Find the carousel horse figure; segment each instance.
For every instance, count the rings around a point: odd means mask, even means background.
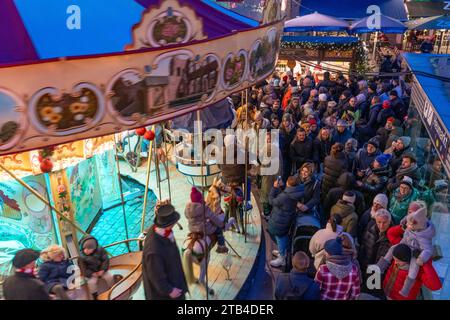
[[[207,267],[210,257],[210,251],[217,243],[217,236],[214,234],[207,235],[205,236],[203,232],[190,232],[184,242],[182,249],[182,260],[183,268],[188,284],[196,283],[201,285],[210,295],[214,295],[214,290],[206,285],[206,275]],[[221,194],[224,190],[224,185],[216,178],[210,188],[207,196],[206,205],[213,213],[218,214],[220,219],[224,222],[225,216],[221,208]],[[193,268],[193,263],[199,265],[200,269],[200,273],[198,279],[195,279]],[[229,219],[228,223],[225,224],[224,230],[228,230],[231,226],[236,224],[235,219]]]

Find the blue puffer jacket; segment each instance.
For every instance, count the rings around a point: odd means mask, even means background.
[[[74,270],[69,268],[73,263],[69,260],[65,260],[60,262],[49,261],[45,262],[40,266],[38,274],[40,279],[45,283],[49,291],[53,288],[52,287],[58,284],[62,284],[67,289],[67,281],[69,277],[73,274]]]
[[[271,234],[275,236],[283,236],[288,234],[291,226],[296,217],[296,206],[298,201],[304,197],[304,189],[302,185],[294,187],[286,187],[284,191],[278,188],[272,188],[269,197],[269,203],[273,208],[268,225],[268,229]]]

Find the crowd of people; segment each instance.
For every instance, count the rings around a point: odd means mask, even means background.
[[[411,90],[410,85],[403,78],[382,76],[369,79],[325,72],[320,80],[309,71],[295,76],[289,71],[282,75],[276,73],[268,80],[254,88],[249,97],[248,103],[237,108],[238,118],[234,128],[279,129],[279,141],[268,148],[278,145],[281,157],[279,174],[258,177],[262,205],[268,224],[268,232],[278,247],[270,263],[272,267],[281,268],[286,266],[291,250],[296,220],[300,215],[312,215],[320,221],[322,228],[311,239],[308,252],[295,253],[291,260],[293,269],[288,277],[280,277],[276,294],[279,299],[293,296],[318,299],[355,299],[363,293],[381,299],[417,299],[422,284],[434,291],[442,286],[432,265],[433,250],[432,241],[436,231],[430,217],[433,211],[448,212],[448,184],[441,161],[430,146],[419,146],[417,141],[419,117],[409,105]],[[384,281],[380,288],[373,288],[367,283],[371,270],[376,267]],[[306,273],[312,257],[315,279],[307,278]],[[401,70],[401,59],[395,59],[396,69]]]
[[[276,299],[345,300],[368,298],[399,300],[418,299],[422,285],[434,291],[442,287],[432,263],[434,252],[432,241],[437,232],[430,218],[433,212],[448,212],[448,184],[442,163],[429,144],[420,148],[416,138],[420,120],[409,104],[411,89],[406,80],[396,77],[375,77],[370,79],[325,72],[322,79],[307,70],[303,75],[294,76],[291,72],[281,75],[276,72],[270,78],[254,87],[243,105],[236,101],[236,118],[231,128],[267,130],[266,154],[270,155],[278,147],[278,172],[271,175],[259,175],[258,166],[249,166],[249,174],[258,186],[263,215],[267,221],[267,230],[276,245],[270,265],[287,271],[278,277],[275,293]],[[167,204],[158,209],[154,225],[148,231],[143,253],[143,278],[147,299],[183,299],[188,290],[172,228],[181,217],[172,205]],[[3,284],[3,293],[6,299],[50,299],[51,295],[68,300],[67,291],[72,263],[61,246],[52,246],[40,253],[29,249],[19,251],[12,262],[16,273]],[[190,232],[216,237],[218,242],[217,253],[228,253],[223,232],[228,220],[224,220],[222,207],[209,204],[211,211],[203,209],[206,204],[199,191],[193,188],[185,210]],[[115,280],[108,270],[109,260],[107,253],[91,236],[80,241],[81,260],[91,293],[97,294],[99,278],[111,286]],[[321,227],[312,236],[306,250],[291,252],[297,217],[312,216]],[[232,190],[245,182],[245,165],[224,163],[220,167],[222,171],[222,181]],[[236,143],[236,137],[228,135],[224,140],[226,149]],[[272,141],[271,131],[277,129],[279,141]],[[43,263],[36,269],[36,261],[40,256]],[[395,59],[397,69],[401,68],[401,59]],[[370,276],[379,275],[378,283]],[[246,203],[241,192],[239,201]],[[269,164],[260,162],[260,168]],[[204,221],[205,214],[209,224]]]

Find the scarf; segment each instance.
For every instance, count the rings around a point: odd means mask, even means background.
[[[172,242],[175,242],[175,239],[174,234],[172,229],[169,230],[164,228],[160,228],[155,225],[154,228],[154,230],[156,233],[164,238],[168,239]]]
[[[38,268],[19,268],[15,270],[17,274],[18,273],[21,273],[33,276],[33,277],[37,277],[38,274],[37,269]]]
[[[326,260],[326,264],[331,274],[333,274],[336,278],[341,279],[342,279],[348,276],[348,275],[351,271],[353,267],[353,265],[351,262],[351,257],[346,255],[338,255],[336,256],[328,256]]]

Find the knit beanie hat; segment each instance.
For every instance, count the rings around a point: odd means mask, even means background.
[[[317,125],[317,121],[315,119],[311,119],[307,121],[309,122],[308,123],[311,125]]]
[[[346,127],[348,126],[347,122],[345,120],[339,119],[337,123],[337,126]]]
[[[448,188],[448,184],[447,181],[442,179],[443,180],[435,180],[434,183],[434,189],[437,191]]]
[[[404,184],[409,186],[412,190],[413,188],[413,182],[412,178],[408,177],[409,176],[404,176],[400,184]]]
[[[373,145],[377,150],[379,147],[379,143],[378,138],[377,140],[374,136],[374,138],[372,138],[368,141],[369,142],[367,143]]]
[[[403,136],[398,139],[401,140],[403,144],[405,147],[405,148],[409,146],[410,146],[411,140],[411,138],[407,136]]]
[[[203,203],[203,197],[202,193],[201,193],[196,189],[198,188],[192,187],[191,193],[190,196],[191,202],[196,203]]]
[[[422,230],[426,228],[428,223],[427,213],[427,209],[426,207],[422,207],[417,210],[407,215],[406,220],[407,218],[407,222],[415,226],[416,230]]]
[[[391,105],[389,100],[385,100],[382,105],[382,108],[384,109],[388,109],[392,106]]]
[[[337,104],[335,101],[329,101],[327,105],[330,107],[334,108]]]
[[[307,254],[302,251],[297,251],[299,252],[296,252],[292,259],[292,267],[298,271],[303,271],[307,269],[309,267],[310,263],[310,259]]]
[[[330,255],[342,255],[343,251],[342,242],[342,238],[338,237],[336,239],[332,239],[325,242],[324,247],[325,252],[329,254]]]
[[[379,194],[377,194],[374,199],[373,201],[374,205],[375,203],[380,205],[381,206],[386,209],[388,205],[388,198],[385,194],[381,193]]]
[[[328,100],[327,94],[323,93],[321,94],[319,94],[319,101],[324,101],[324,102]]]
[[[285,113],[282,118],[283,121],[292,121],[292,115],[288,113]]]
[[[410,162],[416,163],[417,161],[416,157],[411,153],[407,153],[403,155],[402,158],[402,159],[404,158],[408,158],[412,161]]]
[[[411,260],[412,254],[410,247],[408,245],[400,243],[401,244],[396,245],[393,250],[393,256],[399,260],[404,262],[408,262],[408,264]]]
[[[382,154],[378,156],[374,159],[383,167],[387,166],[389,162],[392,157],[390,154]]]
[[[347,191],[346,191],[343,196],[342,199],[344,201],[351,204],[354,204],[356,200],[356,196],[353,192]]]
[[[396,119],[393,117],[389,117],[387,120],[387,122],[389,122],[394,123]]]

